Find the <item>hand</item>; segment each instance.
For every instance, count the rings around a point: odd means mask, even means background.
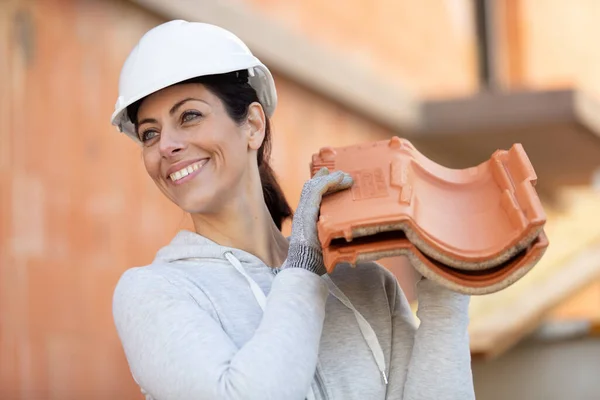
[[[321,275],[326,272],[323,262],[322,251],[317,232],[317,221],[323,196],[352,187],[353,181],[350,175],[341,171],[337,171],[330,174],[328,168],[321,168],[304,186],[300,198],[298,207],[293,217],[290,244],[287,258],[282,268],[297,267],[307,269]]]

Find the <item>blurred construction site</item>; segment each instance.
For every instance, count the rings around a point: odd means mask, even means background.
[[[496,294],[472,297],[470,330],[475,388],[479,400],[522,399],[600,399],[600,50],[594,38],[600,37],[600,3],[596,0],[345,0],[0,0],[0,400],[143,399],[129,371],[112,319],[112,292],[119,277],[129,267],[148,264],[178,230],[190,227],[190,218],[163,196],[144,170],[139,147],[109,124],[117,94],[119,71],[130,50],[147,30],[169,19],[209,22],[234,31],[274,73],[280,102],[274,116],[273,166],[292,205],[297,203],[304,181],[308,179],[310,156],[322,146],[341,146],[401,136],[408,139],[428,158],[451,168],[465,168],[483,162],[496,150],[522,143],[537,173],[537,190],[546,206],[549,247],[544,257],[525,278]],[[381,260],[397,277],[413,304],[415,272],[403,257]]]

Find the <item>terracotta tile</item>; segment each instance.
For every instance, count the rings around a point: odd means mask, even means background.
[[[389,140],[337,148],[324,148],[312,157],[311,168],[313,174],[323,166],[333,170],[345,170],[355,178],[353,189],[324,197],[321,209],[321,216],[318,224],[319,238],[323,247],[365,240],[372,241],[371,236],[388,232],[407,237],[416,247],[428,256],[450,266],[468,270],[484,269],[502,264],[531,244],[544,227],[546,216],[534,186],[537,178],[522,146],[516,143],[509,151],[498,150],[486,162],[471,168],[460,170],[446,168],[427,158],[415,149],[409,141],[395,137]]]
[[[378,259],[378,263],[391,272],[395,277],[409,302],[416,300],[416,283],[419,278],[419,274],[412,266],[410,260],[406,257],[393,257],[389,258]]]
[[[349,172],[356,179],[352,189],[324,197],[318,229],[327,269],[331,272],[337,263],[379,259],[404,254],[421,274],[457,291],[473,294],[486,294],[501,290],[521,278],[536,264],[547,248],[548,242],[543,230],[547,218],[534,188],[536,181],[535,173],[522,146],[516,143],[510,150],[498,150],[485,162],[471,168],[460,170],[448,169],[430,160],[420,153],[406,140],[395,137],[390,140],[368,143],[349,147],[325,148],[313,156],[310,172],[314,174],[322,167]]]
[[[548,240],[543,230],[528,247],[502,264],[491,268],[479,270],[464,270],[447,266],[425,255],[406,238],[390,237],[388,239],[345,246],[332,246],[324,250],[324,260],[329,272],[333,270],[337,264],[345,262],[353,264],[362,261],[378,260],[383,257],[400,256],[406,256],[417,271],[426,278],[431,279],[448,288],[457,292],[475,295],[490,294],[501,290],[511,285],[527,274],[543,256],[548,245]]]

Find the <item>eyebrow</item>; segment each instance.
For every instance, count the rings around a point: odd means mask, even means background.
[[[169,114],[172,115],[177,112],[178,109],[184,104],[189,101],[199,101],[208,104],[206,101],[197,98],[189,97],[180,101],[173,105],[169,111]],[[157,119],[151,118],[146,118],[140,121],[139,121],[137,125],[139,126],[146,123],[158,123]]]
[[[177,112],[178,109],[184,104],[189,101],[199,101],[204,103],[207,104],[209,104],[200,99],[196,98],[188,97],[178,102],[170,109],[169,114],[172,115]]]

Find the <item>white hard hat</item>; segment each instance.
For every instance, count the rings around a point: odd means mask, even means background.
[[[277,96],[274,81],[270,72],[239,38],[229,31],[211,24],[175,20],[157,26],[146,33],[131,52],[123,65],[119,82],[119,94],[111,121],[121,131],[138,141],[134,126],[127,114],[127,107],[146,96],[166,87],[192,78],[241,70],[247,70],[249,75],[249,84],[255,89],[268,117],[272,116],[277,103]]]

